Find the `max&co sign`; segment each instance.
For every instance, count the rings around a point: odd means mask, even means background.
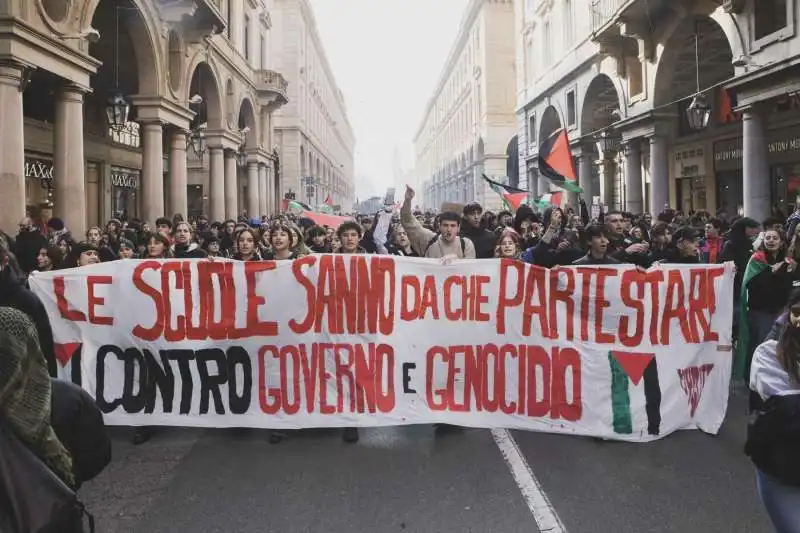
[[[26,159],[24,167],[25,175],[26,178],[31,178],[50,181],[53,180],[53,174],[54,168],[52,163],[48,161],[42,160]]]

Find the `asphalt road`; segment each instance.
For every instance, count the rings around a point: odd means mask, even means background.
[[[338,431],[316,430],[297,432],[278,445],[269,445],[267,431],[161,429],[149,443],[136,447],[129,444],[130,429],[115,430],[115,460],[104,473],[81,490],[83,498],[98,520],[97,533],[258,532],[391,533],[538,532],[537,519],[543,520],[541,504],[548,499],[564,533],[668,532],[705,533],[773,531],[756,495],[752,467],[742,452],[746,419],[744,396],[739,393],[732,398],[726,423],[717,437],[687,430],[650,444],[629,444],[516,431],[511,434],[533,475],[522,472],[504,458],[495,436],[488,430],[438,431],[429,426],[362,430],[359,444],[344,444]],[[547,499],[531,499],[530,480],[535,479]]]

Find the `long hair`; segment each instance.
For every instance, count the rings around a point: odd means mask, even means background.
[[[800,383],[800,328],[793,325],[791,316],[794,310],[800,311],[800,289],[795,289],[790,294],[787,305],[787,312],[785,318],[786,322],[783,327],[778,338],[776,350],[776,355],[786,371],[796,382]]]

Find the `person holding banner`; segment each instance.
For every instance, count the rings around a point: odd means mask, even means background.
[[[237,231],[234,235],[233,243],[237,251],[233,254],[232,259],[240,261],[261,261],[263,259],[257,245],[259,241],[258,231],[251,228],[244,228]]]
[[[507,228],[503,230],[495,248],[495,257],[503,259],[514,259],[519,260],[522,252],[520,245],[520,236],[511,228]]]
[[[174,258],[207,258],[207,253],[199,247],[197,243],[193,242],[194,233],[190,224],[185,221],[180,221],[175,224],[173,236],[174,243],[171,248],[171,253]]]
[[[609,242],[608,229],[602,225],[598,224],[594,224],[586,228],[584,232],[584,236],[588,244],[588,254],[572,263],[574,265],[602,265],[619,264],[620,262],[608,254]]]
[[[303,256],[297,250],[296,233],[286,224],[273,225],[269,233],[269,240],[271,247],[270,251],[264,254],[264,260],[293,260]]]

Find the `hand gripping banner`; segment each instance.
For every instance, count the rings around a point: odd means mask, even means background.
[[[237,262],[221,260],[129,260],[32,275],[30,285],[46,306],[51,319],[62,378],[77,382],[95,397],[109,424],[215,427],[294,428],[442,423],[478,427],[501,427],[637,441],[653,440],[677,430],[697,428],[716,434],[726,413],[732,360],[733,265],[663,265],[646,271],[630,266],[594,266],[545,269],[509,260],[462,261],[448,266],[430,260],[368,255],[313,255],[291,262]]]

